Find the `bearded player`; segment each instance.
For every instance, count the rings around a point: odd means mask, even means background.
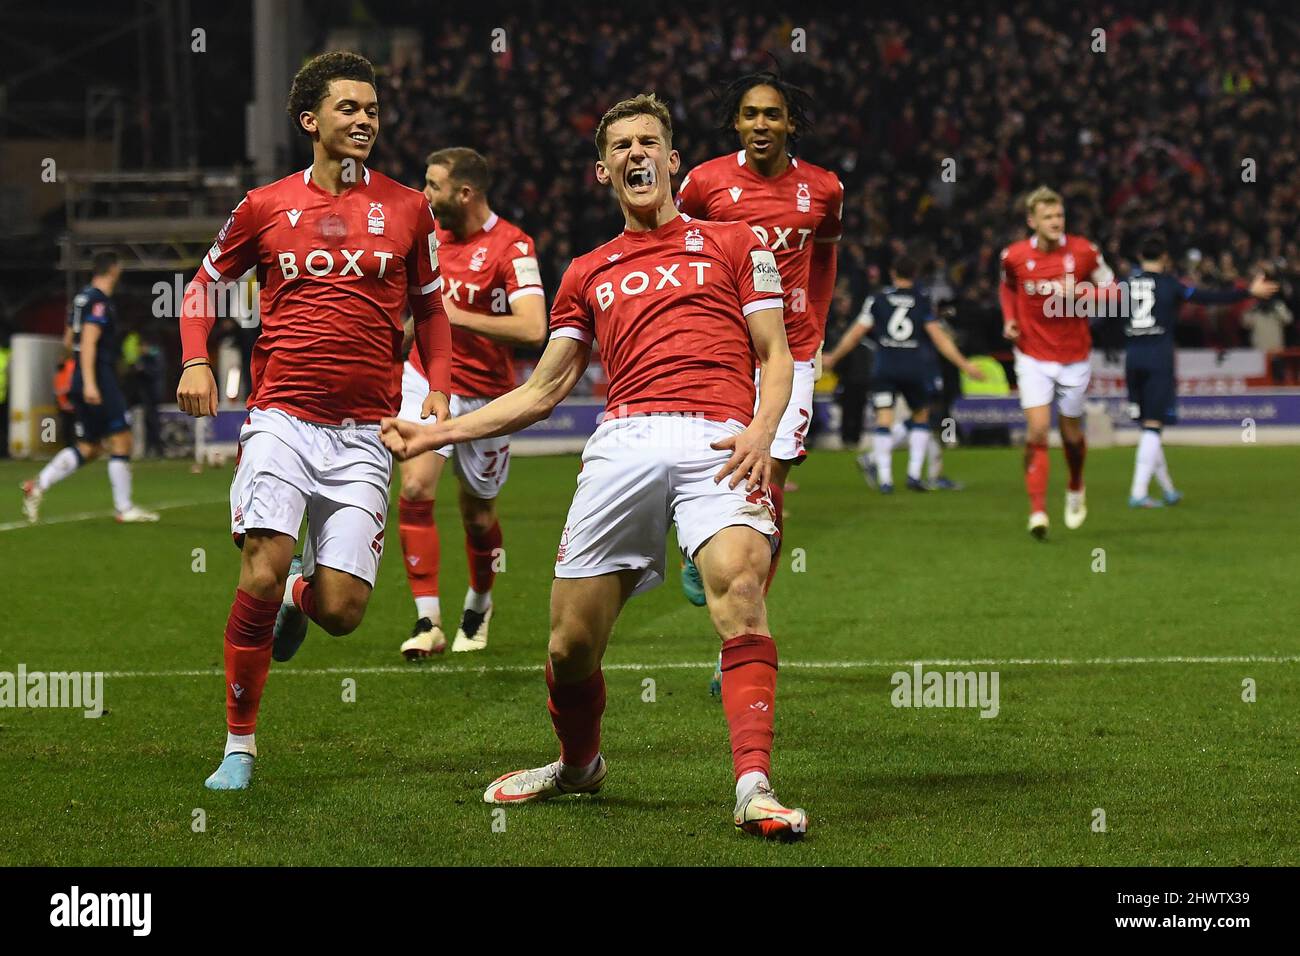
[[[421,413],[447,417],[451,334],[441,305],[434,219],[424,196],[364,166],[380,127],[373,66],[352,53],[327,53],[307,62],[294,79],[287,107],[297,127],[312,140],[312,166],[247,194],[235,209],[187,290],[181,325],[184,360],[177,396],[181,409],[194,416],[216,414],[217,390],[206,352],[214,317],[209,303],[212,284],[232,281],[256,266],[261,292],[262,329],[252,359],[253,382],[231,494],[231,531],[242,552],[239,582],[224,633],[228,736],[223,761],[205,784],[214,791],[247,788],[257,751],[253,732],[271,659],[288,660],[304,639],[309,618],[334,636],[352,632],[363,618],[382,554],[392,460],[379,437],[379,421],[397,412],[401,395],[402,314],[408,304],[414,318],[415,344],[431,382]],[[302,560],[293,554],[304,514],[308,524]]]
[[[1027,426],[1024,468],[1030,511],[1028,530],[1037,539],[1044,540],[1050,524],[1046,510],[1049,464],[1047,451],[1053,401],[1058,405],[1059,429],[1069,474],[1064,513],[1065,527],[1077,530],[1087,516],[1084,476],[1086,445],[1082,416],[1090,377],[1091,335],[1087,308],[1076,307],[1080,298],[1114,282],[1114,277],[1096,245],[1081,237],[1066,234],[1063,201],[1057,193],[1044,186],[1034,190],[1025,200],[1027,223],[1034,235],[1006,247],[1001,254],[1001,282],[999,287],[1004,336],[1013,343],[1019,395]],[[1092,284],[1091,292],[1076,287],[1076,276]]]
[[[444,308],[450,320],[455,363],[452,374],[451,414],[464,415],[515,387],[514,346],[541,347],[546,335],[545,299],[533,241],[527,234],[492,211],[487,200],[491,172],[485,158],[472,149],[455,147],[436,151],[427,158],[425,193],[437,221]],[[454,454],[470,582],[452,649],[455,653],[485,649],[493,610],[492,589],[504,542],[494,502],[508,475],[510,435],[454,446],[450,444],[401,463],[400,536],[408,582],[416,605],[416,624],[400,651],[410,661],[445,651],[446,639],[442,631],[438,580],[441,548],[434,513],[435,491],[446,461]],[[403,372],[403,401],[399,417],[418,422],[429,386],[417,352],[412,352]]]
[[[670,179],[679,166],[668,109],[651,94],[618,103],[604,115],[596,130],[596,179],[614,191],[626,220],[623,234],[573,262],[563,277],[551,314],[551,340],[527,383],[472,413],[432,427],[387,419],[383,439],[403,459],[439,446],[507,434],[547,417],[584,373],[593,342],[598,340],[609,380],[607,409],[586,450],[555,566],[546,675],[551,719],[560,743],[560,759],[543,767],[503,774],[484,793],[486,803],[515,803],[599,790],[607,777],[600,736],[606,693],[600,664],[615,621],[627,599],[662,582],[665,572],[665,538],[670,521],[676,524],[678,542],[702,572],[709,611],[722,642],[722,698],[729,725],[736,783],[735,826],[771,838],[798,838],[807,828],[807,814],[779,804],[768,782],[778,653],[767,626],[763,589],[778,535],[767,487],[771,477],[770,447],[789,397],[792,369],[781,314],[781,281],[773,256],[744,224],[695,221],[674,209]],[[763,368],[756,411],[753,370],[755,354]]]
[[[726,89],[721,97],[720,126],[738,132],[742,149],[700,164],[683,179],[675,202],[680,211],[697,219],[745,222],[776,258],[784,289],[784,322],[794,368],[792,393],[772,446],[773,467],[771,487],[778,530],[783,528],[783,490],[792,466],[806,458],[804,442],[811,420],[816,363],[836,282],[836,244],[840,237],[844,187],[833,173],[790,154],[809,125],[810,96],[769,71],[741,76]],[[688,561],[682,572],[682,589],[691,603],[702,606],[705,600],[698,569]],[[779,560],[774,558],[770,571],[774,576]]]

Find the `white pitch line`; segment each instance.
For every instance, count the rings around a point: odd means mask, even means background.
[[[830,669],[873,669],[911,667],[919,663],[923,666],[969,667],[974,666],[1012,667],[1019,666],[1112,666],[1166,664],[1299,664],[1300,656],[1247,656],[1192,657],[1188,656],[1073,659],[1057,658],[1035,659],[961,659],[826,661],[783,661],[780,667],[811,670]],[[508,665],[467,667],[409,664],[404,666],[374,666],[315,668],[276,668],[275,673],[290,676],[317,676],[375,674],[437,675],[448,674],[531,673],[543,670],[540,665]],[[706,669],[713,666],[715,661],[605,664],[602,669],[606,671],[640,671]],[[153,671],[126,671],[104,672],[104,678],[165,678],[222,676],[222,671],[214,669]]]
[[[43,526],[104,518],[115,517],[116,511],[110,510],[83,512],[57,516],[50,518],[43,518],[33,525],[26,520],[0,523],[0,532],[39,527]],[[226,502],[227,498],[167,502],[160,504],[150,504],[146,506],[149,510],[160,511]]]

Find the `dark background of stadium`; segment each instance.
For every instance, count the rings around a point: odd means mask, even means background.
[[[1024,233],[1017,197],[1042,182],[1066,195],[1069,231],[1095,239],[1122,274],[1140,237],[1153,229],[1166,232],[1185,278],[1216,286],[1238,281],[1259,263],[1269,263],[1285,279],[1284,296],[1295,310],[1300,251],[1300,20],[1291,4],[1141,3],[920,3],[886,11],[868,5],[751,3],[744,8],[673,1],[661,4],[485,3],[451,8],[420,3],[331,0],[304,5],[295,21],[295,64],[346,31],[379,68],[383,127],[371,165],[418,186],[426,153],[439,146],[468,144],[489,154],[495,165],[494,207],[535,235],[549,289],[570,260],[619,230],[616,207],[594,182],[592,132],[603,108],[625,95],[651,88],[670,101],[683,168],[737,148],[734,132],[717,128],[717,93],[726,82],[750,69],[775,68],[814,95],[816,124],[799,142],[798,153],[836,172],[846,182],[845,239],[832,329],[849,318],[895,254],[908,246],[928,261],[927,278],[969,351],[1002,349],[996,292],[998,250]],[[89,90],[121,108],[121,170],[233,169],[254,185],[246,150],[245,106],[252,95],[253,3],[96,3],[77,0],[52,6],[6,3],[0,139],[85,138]],[[12,214],[0,250],[0,331],[48,331],[66,306],[56,241],[65,225],[58,210],[32,223]],[[164,274],[131,272],[118,293],[126,326],[157,335],[175,362],[174,323],[151,316],[149,288]],[[1236,309],[1188,309],[1180,345],[1221,347],[1250,344]],[[39,182],[39,168],[8,168],[0,211],[21,209],[23,190],[60,188]],[[393,51],[391,27],[412,27],[419,35],[417,58]],[[286,173],[309,162],[305,139],[296,136],[276,166]],[[190,54],[191,28],[206,29],[206,53]],[[491,52],[492,30],[504,28],[509,52]],[[806,29],[806,52],[791,52],[794,28]],[[1097,28],[1106,30],[1107,53],[1091,52]],[[947,157],[956,161],[955,183],[939,175]],[[1244,159],[1257,163],[1255,182],[1242,181]]]

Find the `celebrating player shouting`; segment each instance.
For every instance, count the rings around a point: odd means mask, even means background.
[[[794,363],[792,394],[772,446],[774,462],[771,489],[778,530],[783,526],[783,490],[790,468],[805,458],[804,440],[811,420],[816,357],[824,336],[827,315],[835,285],[836,255],[843,201],[843,186],[833,173],[789,154],[788,150],[808,128],[807,108],[811,105],[807,93],[768,71],[741,76],[724,91],[720,114],[721,126],[738,132],[742,149],[706,162],[692,170],[682,182],[676,201],[679,211],[698,219],[745,222],[774,254],[784,287],[784,319],[789,347]],[[682,576],[683,591],[693,604],[705,604],[698,570],[688,562]]]
[[[486,199],[491,177],[486,160],[474,150],[456,147],[436,151],[427,158],[425,194],[438,221],[439,263],[444,281],[444,305],[451,323],[455,363],[452,374],[451,414],[463,415],[514,388],[513,345],[542,345],[546,331],[545,299],[533,243],[527,234],[492,211]],[[486,646],[492,611],[492,586],[504,542],[494,503],[508,473],[509,435],[463,444],[454,450],[470,582],[452,652],[479,651]],[[401,464],[400,536],[409,584],[416,604],[417,619],[411,635],[400,650],[412,661],[445,650],[438,593],[440,542],[434,515],[434,494],[444,465],[455,448],[450,444]],[[429,387],[417,352],[412,352],[403,374],[402,418],[418,422]]]
[[[432,386],[421,412],[446,417],[451,334],[442,309],[433,216],[423,195],[363,166],[380,127],[373,68],[366,59],[352,53],[328,53],[309,61],[294,78],[288,112],[313,145],[313,166],[247,194],[223,227],[187,291],[181,324],[184,358],[177,402],[191,416],[215,415],[217,395],[205,345],[214,320],[207,303],[209,283],[233,280],[255,266],[261,286],[262,331],[253,355],[254,390],[240,438],[240,454],[231,490],[232,532],[242,551],[239,582],[224,634],[228,733],[224,759],[205,784],[213,790],[248,787],[256,751],[253,731],[272,655],[286,661],[305,637],[308,617],[335,636],[349,633],[359,625],[375,581],[383,543],[392,462],[379,437],[379,421],[399,409],[403,307],[408,301],[415,318],[415,342]],[[309,522],[300,574],[293,550],[304,512]]]
[[[1080,528],[1087,514],[1083,475],[1086,446],[1082,417],[1090,376],[1091,336],[1087,309],[1075,309],[1076,275],[1090,281],[1094,291],[1113,282],[1113,274],[1096,246],[1082,237],[1066,235],[1063,202],[1057,193],[1044,186],[1033,191],[1026,199],[1027,224],[1034,234],[1005,248],[1002,253],[1000,295],[1005,337],[1014,343],[1016,373],[1020,402],[1026,414],[1025,483],[1030,502],[1029,532],[1040,540],[1046,537],[1049,523],[1046,508],[1049,463],[1047,450],[1052,402],[1059,405],[1059,428],[1069,472],[1064,518],[1067,529]]]
[[[600,663],[615,621],[626,599],[663,581],[664,541],[669,522],[676,522],[678,541],[701,569],[710,613],[722,641],[722,697],[730,729],[736,785],[735,826],[751,833],[780,839],[801,836],[808,816],[779,804],[768,783],[778,654],[766,623],[763,590],[777,535],[767,486],[771,476],[770,447],[789,397],[792,367],[782,324],[780,277],[773,256],[744,224],[703,222],[679,214],[673,206],[670,177],[679,167],[666,106],[647,93],[610,108],[596,130],[597,180],[613,189],[626,220],[623,234],[573,262],[563,277],[552,311],[550,343],[527,383],[478,410],[432,427],[386,419],[383,440],[403,459],[440,446],[506,434],[546,417],[581,377],[594,339],[599,342],[609,379],[606,414],[587,446],[556,562],[546,674],[550,715],[562,749],[558,762],[504,775],[490,784],[483,798],[490,803],[510,803],[599,790],[607,773],[599,742],[606,691]],[[753,355],[763,367],[758,408],[754,409]]]

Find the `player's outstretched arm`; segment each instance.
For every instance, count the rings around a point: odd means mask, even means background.
[[[870,329],[869,325],[864,324],[860,321],[855,321],[844,333],[831,352],[823,357],[823,371],[831,371],[847,355],[855,348]]]
[[[714,477],[716,483],[731,475],[729,487],[734,488],[744,480],[748,489],[767,489],[771,466],[770,449],[782,415],[789,403],[793,380],[793,362],[786,339],[782,308],[772,308],[755,311],[748,318],[749,331],[761,368],[759,405],[749,426],[740,433],[713,443],[711,447],[717,450],[732,450],[732,456]]]
[[[504,315],[481,315],[464,310],[445,300],[443,304],[453,327],[459,327],[497,342],[531,348],[539,347],[546,341],[547,321],[544,295],[520,295],[510,306],[510,312]]]
[[[403,460],[444,445],[510,434],[546,418],[569,393],[585,371],[590,355],[590,345],[574,338],[560,336],[551,339],[532,374],[524,384],[471,413],[431,425],[425,425],[389,418],[383,419],[381,435],[386,446]]]
[[[1225,290],[1209,290],[1194,286],[1183,286],[1186,300],[1198,304],[1207,305],[1230,304],[1242,301],[1249,298],[1262,299],[1270,298],[1277,293],[1280,287],[1278,283],[1270,280],[1261,273],[1253,276],[1250,285],[1244,288]]]
[[[981,381],[985,378],[983,372],[963,355],[947,332],[936,322],[927,322],[926,330],[939,353],[968,376],[977,381]]]

